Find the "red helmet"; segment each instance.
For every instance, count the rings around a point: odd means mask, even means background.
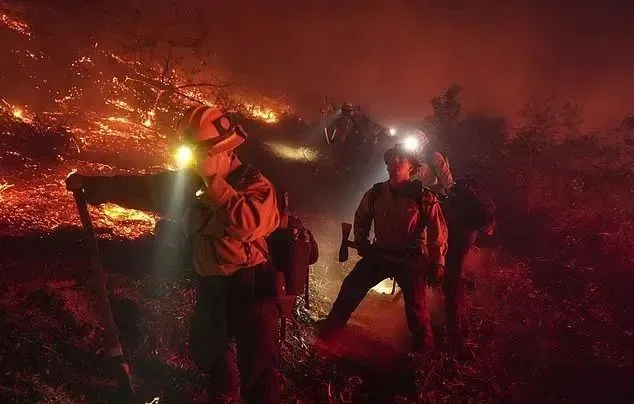
[[[234,124],[230,118],[222,109],[202,105],[187,109],[177,124],[177,130],[182,140],[188,143],[192,143],[195,147],[209,149],[216,153],[220,153],[234,149],[244,142],[248,136],[241,126]]]

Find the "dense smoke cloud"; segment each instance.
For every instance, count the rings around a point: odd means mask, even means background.
[[[131,39],[150,36],[204,38],[205,57],[209,64],[231,72],[241,83],[274,97],[284,95],[307,116],[315,117],[323,95],[327,95],[338,101],[349,100],[363,105],[377,118],[386,120],[417,119],[429,112],[429,99],[456,81],[465,88],[463,97],[466,109],[501,114],[511,118],[531,96],[555,95],[584,105],[584,121],[593,126],[614,122],[634,109],[634,99],[631,95],[634,84],[634,8],[628,1],[564,2],[531,1],[511,2],[452,1],[446,2],[392,0],[378,1],[289,1],[261,2],[241,0],[231,1],[193,1],[187,2],[137,0],[130,2],[118,1],[90,4],[83,2],[47,2],[48,6],[62,11],[74,24],[63,28],[63,32],[89,30],[95,37]]]

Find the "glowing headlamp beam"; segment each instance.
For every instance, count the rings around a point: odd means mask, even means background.
[[[415,151],[418,149],[419,143],[417,138],[413,136],[408,136],[408,137],[404,139],[404,146],[407,150],[411,151]]]
[[[193,151],[190,147],[185,145],[181,145],[177,150],[174,156],[179,167],[183,168],[191,165],[193,161],[193,157],[194,155]]]

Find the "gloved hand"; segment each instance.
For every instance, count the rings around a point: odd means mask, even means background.
[[[442,281],[444,274],[445,270],[443,265],[439,264],[432,264],[428,266],[426,273],[427,281],[430,285],[434,286],[439,285]]]
[[[371,244],[368,242],[364,242],[366,243],[361,243],[358,247],[357,252],[359,256],[364,257],[368,256],[370,254],[371,250]]]
[[[82,175],[75,172],[68,175],[65,180],[66,185],[66,189],[71,192],[83,190],[85,198],[87,203],[91,205],[98,205],[107,201],[102,199],[99,192],[96,192],[94,185],[92,181],[90,181],[91,185],[92,186],[88,187],[88,182],[95,177],[93,177]]]
[[[73,191],[81,190],[84,186],[84,182],[85,176],[82,175],[77,173],[78,172],[73,172],[67,176],[65,180],[66,188],[67,190],[72,192]]]

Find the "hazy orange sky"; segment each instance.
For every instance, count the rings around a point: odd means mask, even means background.
[[[271,96],[285,95],[303,114],[314,115],[319,109],[322,96],[327,95],[338,101],[350,100],[365,107],[379,120],[418,119],[429,112],[429,99],[456,81],[464,87],[463,98],[466,110],[499,114],[513,118],[530,96],[554,94],[563,100],[570,99],[583,105],[586,122],[591,126],[615,122],[634,109],[634,7],[631,0],[577,1],[514,1],[312,0],[231,1],[113,0],[97,4],[76,0],[50,0],[45,3],[66,11],[75,23],[67,26],[67,30],[84,24],[97,33],[117,30],[127,36],[127,30],[186,32],[204,30],[210,63],[230,71],[244,84]]]
[[[229,14],[244,14],[236,22],[214,17],[211,38],[218,46],[218,58],[244,79],[274,94],[286,93],[303,109],[316,108],[321,95],[329,95],[338,100],[348,99],[366,106],[379,117],[416,118],[428,111],[430,98],[439,93],[454,81],[464,86],[465,109],[513,115],[531,95],[554,94],[583,104],[588,123],[617,119],[634,110],[634,8],[631,1],[526,2],[500,1],[462,1],[358,1],[270,2],[284,5],[268,6],[260,2],[234,1],[222,6]],[[221,34],[232,31],[231,40]],[[571,4],[565,6],[550,3]]]

